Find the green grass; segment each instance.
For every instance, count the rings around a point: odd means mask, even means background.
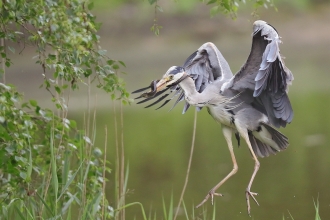
[[[315,220],[321,220],[321,218],[319,212],[319,203],[318,199],[315,203],[314,198],[313,200],[315,211]],[[294,218],[291,214],[289,210],[288,212],[291,219],[292,220],[294,220]],[[283,220],[285,220],[285,218],[283,215]]]

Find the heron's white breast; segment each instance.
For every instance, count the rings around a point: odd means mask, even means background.
[[[216,106],[208,106],[208,111],[211,116],[219,123],[223,124],[230,127],[234,127],[236,126],[232,123],[232,119],[233,115],[228,112],[223,105],[220,105]]]

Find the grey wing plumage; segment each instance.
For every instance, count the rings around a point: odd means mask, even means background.
[[[196,91],[201,92],[211,83],[216,80],[220,78],[229,80],[233,75],[227,62],[224,58],[221,53],[213,43],[209,42],[204,44],[194,53],[196,55],[193,57],[189,57],[184,65],[185,70],[195,81]]]
[[[197,92],[202,92],[206,87],[214,81],[218,79],[223,79],[230,80],[233,75],[227,62],[224,58],[221,53],[213,43],[209,42],[204,44],[196,51],[189,56],[184,63],[183,67],[184,67],[186,73],[190,75],[194,79]],[[178,84],[169,88],[169,91],[175,91],[175,95],[170,98],[164,102],[161,106],[162,107],[175,97],[179,96],[172,108],[179,102],[184,100],[184,93]],[[190,105],[186,102],[182,112],[184,113],[187,111]],[[157,93],[154,97],[148,99],[152,99],[156,97],[162,93],[159,92],[160,94]],[[158,100],[147,107],[149,107],[159,102]],[[158,98],[162,100],[164,96],[162,96]],[[201,107],[196,107],[199,109]]]
[[[185,69],[186,73],[190,75],[194,79],[197,92],[202,92],[207,86],[216,80],[221,79],[227,79],[227,80],[231,79],[233,75],[227,62],[221,53],[215,45],[211,42],[207,42],[201,46],[198,50],[188,57],[183,66]],[[189,107],[189,105],[186,101],[183,111],[184,114]],[[196,107],[199,109],[201,107]]]
[[[240,70],[222,89],[233,89],[240,92],[248,90],[253,91],[254,103],[258,109],[262,109],[267,114],[270,121],[276,127],[285,126],[286,124],[291,122],[293,117],[293,110],[289,99],[287,95],[288,87],[292,82],[293,76],[291,72],[285,65],[283,59],[280,54],[279,45],[281,43],[280,38],[275,28],[263,21],[256,21],[253,26],[253,38],[251,52],[246,62]]]

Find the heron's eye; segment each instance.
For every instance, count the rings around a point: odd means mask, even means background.
[[[169,79],[172,80],[174,76],[172,74],[171,76],[170,74]]]

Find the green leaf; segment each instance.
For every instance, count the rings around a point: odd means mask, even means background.
[[[10,67],[11,64],[10,63],[7,59],[5,62],[6,67]]]
[[[111,100],[115,100],[116,97],[115,94],[111,94]]]
[[[107,50],[98,50],[98,54],[102,56],[106,54],[107,52]]]
[[[49,53],[48,58],[52,60],[56,60],[56,55],[50,54]]]
[[[62,106],[58,103],[55,104],[55,105],[57,109],[62,109]]]
[[[157,0],[148,0],[150,4],[150,5],[154,4]]]
[[[253,8],[257,8],[256,9],[264,5],[263,1],[256,1],[253,6],[255,7]]]
[[[231,11],[230,3],[229,0],[223,0],[222,3],[224,4],[222,4],[225,9],[229,12]]]
[[[87,143],[92,145],[92,143],[89,137],[88,136],[84,136],[83,138]]]
[[[110,66],[114,64],[116,62],[113,60],[108,60],[106,61],[109,66],[110,64]]]
[[[219,11],[219,6],[213,6],[210,10],[211,17],[215,16]]]
[[[122,61],[117,61],[124,67],[126,67],[125,63]]]
[[[56,86],[54,87],[57,93],[60,94],[61,94],[61,88],[58,86]]]
[[[10,46],[8,46],[8,49],[13,53],[15,53],[15,48],[14,48]]]
[[[38,104],[36,100],[29,100],[31,106],[35,107],[39,105]]]
[[[207,2],[207,5],[209,5],[214,3],[218,0],[211,0]]]
[[[156,8],[159,12],[163,12],[163,10],[161,6],[157,5],[156,4]]]
[[[75,120],[70,120],[70,126],[75,129],[76,127],[77,129],[77,124]]]
[[[88,9],[91,10],[94,8],[94,2],[92,2],[88,4]]]
[[[87,77],[91,75],[93,73],[91,69],[86,69],[84,72],[84,76]]]
[[[21,178],[25,180],[27,176],[26,173],[26,172],[21,171],[19,174]]]
[[[35,111],[38,115],[41,108],[38,106],[37,105]]]

